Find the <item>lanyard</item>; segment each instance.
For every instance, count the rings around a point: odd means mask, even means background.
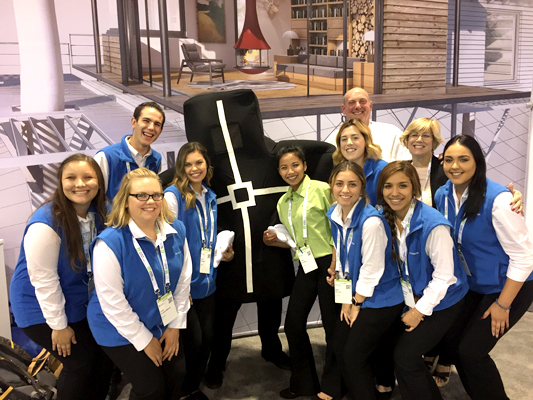
[[[130,162],[128,161],[126,161],[126,166],[128,174],[130,171],[131,173],[131,169]]]
[[[302,207],[303,231],[304,246],[308,244],[306,242],[307,236],[307,217],[306,212],[308,193],[310,185],[310,181],[307,187]],[[293,197],[289,198],[289,202],[288,217],[289,223],[294,240],[297,241],[292,221],[291,211],[292,209],[292,198]]]
[[[404,233],[405,231],[405,240],[407,240],[407,236],[409,235],[410,231],[410,222],[412,218],[414,211],[416,200],[413,198],[407,214],[406,217],[408,217],[408,221],[405,228]],[[408,253],[407,244],[406,242],[404,248],[402,252],[403,263],[405,267],[405,272],[406,280],[409,281],[408,261]],[[404,276],[401,272],[400,266],[398,262],[398,267],[400,274],[400,276]]]
[[[154,292],[159,298],[161,298],[159,286],[158,285],[153,271],[143,251],[135,237],[132,236],[132,241],[134,246],[146,269],[150,277]],[[164,247],[161,243],[158,247],[159,247],[160,252],[164,268],[165,279],[165,283],[166,293],[170,292],[170,280],[169,273],[168,264]],[[159,236],[161,230],[157,229],[155,233]]]
[[[92,241],[97,235],[95,221],[91,219],[90,240],[88,240],[87,233],[82,233],[83,247],[84,255],[86,259],[87,267],[87,273],[91,278],[92,274],[92,269],[91,264],[90,251],[89,246]]]
[[[430,184],[431,165],[432,164],[431,159],[427,170],[427,171],[425,184],[423,189],[422,190],[421,201],[424,202],[424,195],[428,186],[429,182]]]
[[[345,271],[348,269],[348,258],[351,245],[353,238],[353,228],[348,228],[349,232],[350,232],[347,238],[346,245],[345,244],[346,252],[346,257],[344,265],[341,264],[340,241],[342,234],[342,230],[337,228],[338,232],[336,246],[336,272],[342,272],[342,276],[345,277],[346,275]]]
[[[206,231],[208,230],[208,226],[207,215],[206,216],[205,226],[204,226],[200,211],[198,206],[197,204],[196,208],[199,220],[201,230],[202,242],[202,247],[206,249]],[[213,211],[211,205],[209,205],[209,213],[211,221],[211,223],[210,240],[208,244],[208,248],[211,248],[213,243],[213,237],[215,228],[214,227],[214,216]]]
[[[457,240],[459,247],[462,243],[462,239],[464,227],[466,223],[467,219],[468,218],[464,218],[461,222],[459,227]],[[448,218],[448,200],[446,197],[445,204],[445,211],[444,215],[447,220]]]

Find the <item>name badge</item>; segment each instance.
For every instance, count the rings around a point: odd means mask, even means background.
[[[211,249],[207,248],[202,248],[201,251],[200,269],[200,273],[208,274],[210,273],[211,259]]]
[[[405,304],[410,307],[414,308],[416,304],[415,302],[414,295],[411,284],[407,281],[401,279],[401,285]]]
[[[309,246],[301,247],[298,251],[298,256],[303,269],[305,274],[306,274],[315,270],[319,268],[318,267],[315,259]]]
[[[335,303],[342,304],[352,304],[352,281],[348,279],[335,279],[334,283],[335,299]]]
[[[162,320],[163,325],[167,326],[171,321],[178,317],[178,314],[174,302],[173,296],[171,292],[168,292],[159,299],[158,298],[157,303]]]
[[[468,276],[472,276],[472,275],[471,271],[470,271],[465,258],[461,250],[459,248],[458,250],[458,254],[459,254],[462,265],[465,271]]]

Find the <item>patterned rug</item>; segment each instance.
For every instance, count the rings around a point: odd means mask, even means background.
[[[242,89],[251,89],[255,91],[280,90],[296,88],[296,85],[290,83],[275,81],[271,81],[257,80],[253,81],[247,80],[237,80],[229,81],[227,79],[225,83],[214,81],[214,85],[211,86],[208,81],[202,81],[189,83],[188,86],[191,87],[216,91]]]

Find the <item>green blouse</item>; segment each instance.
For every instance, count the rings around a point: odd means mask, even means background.
[[[277,205],[277,209],[280,220],[292,235],[288,217],[289,201],[292,195],[291,218],[296,237],[294,239],[299,247],[304,247],[303,230],[303,218],[302,216],[303,204],[308,184],[309,188],[307,203],[307,243],[311,248],[314,257],[319,258],[332,254],[332,250],[333,242],[331,234],[330,224],[326,214],[331,204],[331,191],[329,185],[322,181],[312,180],[306,174],[297,191],[295,191],[291,188],[280,198]],[[293,260],[299,260],[296,254]]]

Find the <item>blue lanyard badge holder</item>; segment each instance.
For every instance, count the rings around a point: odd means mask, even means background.
[[[416,303],[412,286],[409,281],[408,258],[408,251],[406,245],[403,254],[403,258],[404,262],[402,263],[405,267],[405,280],[399,262],[398,265],[398,270],[399,270],[401,286],[404,299],[404,302],[408,307],[413,308],[415,307]],[[409,221],[406,226],[405,231],[406,239],[409,234],[410,230],[410,217]],[[409,212],[411,217],[414,210],[415,204],[414,199],[411,204]]]
[[[457,239],[457,249],[463,268],[468,276],[472,276],[472,274],[469,268],[466,260],[461,250],[463,232],[467,219],[468,218],[464,218],[461,222],[459,228]],[[445,218],[448,219],[448,201],[446,198],[445,205]]]
[[[88,281],[87,279],[88,292],[89,298],[95,289],[93,276],[92,269],[90,254],[90,244],[95,237],[97,236],[97,232],[96,227],[94,220],[91,220],[91,227],[90,231],[82,232],[83,249],[87,267],[87,273]]]
[[[166,326],[178,316],[172,292],[170,290],[170,279],[167,258],[163,244],[159,244],[159,249],[164,268],[164,272],[166,293],[162,296],[161,296],[159,287],[154,275],[154,273],[143,251],[136,239],[132,236],[133,244],[149,275],[154,291],[158,298],[157,300],[157,304],[161,317],[163,325]],[[156,232],[158,236],[160,232],[158,228]]]
[[[310,183],[310,181],[306,190],[306,194],[303,202],[302,209],[303,229],[303,233],[304,247],[298,247],[296,251],[304,272],[306,274],[315,270],[318,269],[316,262],[309,245],[307,245],[307,218],[306,211],[308,194]],[[288,219],[293,237],[296,241],[296,237],[292,221],[292,200],[290,197],[289,202]]]
[[[346,242],[346,258],[344,268],[341,263],[340,253],[341,239],[340,241],[341,233],[339,229],[336,244],[336,270],[334,283],[335,303],[340,304],[352,304],[352,281],[349,276],[348,269],[348,257],[353,238],[353,229],[351,229]]]
[[[209,242],[207,242],[207,236],[208,224],[207,217],[204,225],[199,208],[196,206],[197,213],[199,220],[201,232],[202,240],[202,244],[200,264],[200,273],[209,274],[211,269],[212,247],[215,228],[214,225],[214,215],[211,206],[209,206],[209,213],[211,221],[211,225],[210,236]]]

